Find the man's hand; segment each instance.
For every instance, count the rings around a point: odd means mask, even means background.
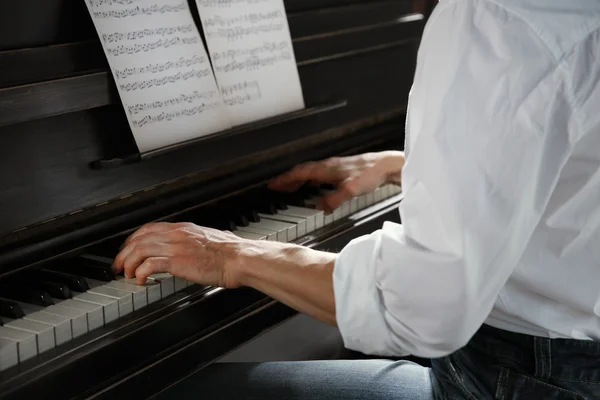
[[[372,191],[383,184],[390,183],[401,184],[401,172],[405,162],[404,153],[397,151],[386,151],[377,153],[368,153],[355,156],[330,158],[322,161],[305,163],[298,166],[274,179],[269,183],[269,187],[274,190],[292,192],[297,190],[306,183],[321,184],[333,184],[337,185],[337,190],[322,199],[318,207],[330,213],[345,202],[355,197]]]
[[[335,326],[335,303],[333,289],[333,270],[337,255],[286,243],[246,240],[229,233],[203,227],[190,223],[158,223],[145,225],[129,237],[114,262],[115,273],[125,272],[125,277],[136,278],[139,284],[144,284],[149,276],[155,273],[166,272],[189,281],[205,285],[232,288],[243,286],[252,287],[289,306]]]
[[[167,272],[190,281],[208,285],[229,288],[235,288],[241,285],[236,272],[235,264],[241,262],[240,252],[244,249],[249,250],[255,243],[238,237],[231,233],[197,226],[191,223],[157,223],[147,225],[141,228],[129,237],[124,244],[123,248],[114,261],[115,272],[120,273],[122,270],[127,278],[137,278],[138,283],[143,284],[151,273]]]

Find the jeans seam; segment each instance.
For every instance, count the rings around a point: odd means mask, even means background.
[[[496,400],[500,400],[504,399],[506,391],[507,380],[508,376],[508,372],[507,368],[501,367],[499,377],[498,379],[496,392],[495,397]]]
[[[456,369],[450,358],[451,357],[446,357],[445,362],[450,372],[451,376],[453,380],[457,385],[465,397],[466,396],[469,400],[478,400],[468,389],[461,378]]]

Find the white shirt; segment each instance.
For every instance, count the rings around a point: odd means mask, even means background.
[[[333,273],[337,319],[346,347],[370,354],[437,357],[449,354],[466,344],[483,323],[511,331],[554,338],[600,339],[600,0],[441,0],[426,26],[419,54],[413,88],[410,95],[406,131],[407,163],[403,171],[404,200],[399,208],[403,224],[386,223],[379,232],[354,240],[341,252]]]

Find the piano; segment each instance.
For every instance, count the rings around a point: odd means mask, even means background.
[[[227,230],[252,239],[285,241],[336,252],[352,239],[375,230],[386,220],[397,220],[401,189],[390,184],[348,202],[328,216],[314,209],[314,202],[327,188],[310,186],[288,195],[268,191],[264,183],[300,162],[386,149],[402,149],[407,98],[411,86],[420,38],[433,2],[398,0],[285,0],[285,4],[306,105],[304,110],[252,123],[200,141],[187,142],[143,155],[138,151],[96,33],[83,0],[21,0],[0,5],[0,323],[0,399],[81,399],[148,398],[188,375],[203,368],[297,315],[295,311],[254,290],[206,287],[164,274],[154,276],[146,286],[138,286],[111,271],[110,264],[124,238],[143,224],[155,221],[187,221]]]

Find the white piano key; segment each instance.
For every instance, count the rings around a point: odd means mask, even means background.
[[[350,215],[350,201],[346,201],[342,204],[341,208],[342,214],[342,218],[346,217]]]
[[[175,292],[181,291],[187,287],[187,282],[185,279],[177,277],[174,277],[174,282]]]
[[[355,197],[350,201],[350,213],[356,213],[358,210],[358,199],[359,198]]]
[[[239,226],[237,230],[243,232],[245,232],[257,234],[264,236],[266,236],[266,240],[273,241],[277,241],[277,232],[275,232],[270,230],[259,228],[255,226],[251,226],[245,227]]]
[[[367,207],[367,195],[365,194],[358,196],[358,209],[359,211],[362,210]]]
[[[19,361],[18,346],[17,342],[8,339],[0,338],[0,371],[4,371],[18,364]]]
[[[133,302],[133,309],[138,310],[148,305],[147,292],[146,288],[138,285],[134,285],[115,280],[115,281],[108,282],[102,287],[115,289],[130,293],[131,293]]]
[[[25,315],[23,319],[42,323],[54,326],[54,336],[56,345],[59,346],[71,340],[72,336],[71,320],[68,318],[63,316],[47,313],[42,311],[38,311],[33,313]]]
[[[34,334],[36,337],[38,355],[55,347],[56,347],[55,335],[53,326],[34,321],[23,319],[14,319],[4,324],[5,327],[12,328]]]
[[[265,235],[242,231],[237,230],[232,232],[235,235],[245,239],[252,240],[266,240],[267,238]]]
[[[334,222],[333,213],[329,214],[325,214],[324,219],[324,226],[326,226],[332,224]]]
[[[384,184],[386,185],[381,186],[382,194],[383,199],[387,199],[387,198],[391,197],[391,192],[390,185],[388,184]]]
[[[158,282],[156,282],[152,279],[148,279],[144,285],[139,285],[136,278],[131,278],[131,279],[120,276],[118,276],[117,281],[141,287],[146,289],[147,303],[150,304],[161,300],[162,296],[161,284]],[[171,275],[165,274],[171,277]]]
[[[0,326],[0,338],[14,342],[17,346],[19,363],[25,361],[37,355],[37,345],[36,336],[31,333],[2,326]]]
[[[104,326],[104,318],[103,307],[99,305],[78,300],[73,299],[69,299],[64,301],[56,300],[55,301],[56,304],[62,307],[76,309],[85,312],[87,317],[88,327],[90,331]]]
[[[118,300],[112,297],[102,295],[94,294],[86,292],[74,296],[74,299],[77,300],[90,303],[99,305],[103,307],[104,320],[105,324],[107,324],[118,319],[119,317],[119,307]]]
[[[260,213],[258,214],[261,219],[271,220],[284,222],[296,225],[296,238],[302,237],[302,236],[306,235],[306,220],[305,218],[286,215],[279,212],[273,215]],[[294,240],[288,238],[288,240]]]
[[[133,312],[133,297],[131,293],[123,291],[118,289],[101,286],[99,287],[92,288],[86,292],[88,293],[102,295],[117,300],[119,309],[119,317],[123,317]]]
[[[279,211],[279,214],[306,218],[307,223],[306,232],[310,233],[317,229],[323,228],[324,211],[308,208],[288,205],[288,209]]]
[[[253,222],[250,223],[250,226],[252,226],[277,232],[277,240],[281,242],[287,242],[296,239],[295,225],[279,221],[275,221],[271,220],[261,219],[261,221],[257,223]]]
[[[158,273],[149,276],[149,280],[159,285],[161,293],[162,298],[164,298],[173,295],[175,292],[175,282],[174,278],[171,274],[165,273]]]
[[[376,188],[373,193],[374,197],[374,202],[375,204],[381,202],[383,199],[382,195],[382,191],[381,188]]]
[[[372,192],[366,194],[366,203],[367,207],[371,206],[375,203],[374,198],[374,193]]]
[[[43,313],[44,312],[51,314],[63,316],[71,320],[72,338],[76,338],[88,332],[87,314],[82,311],[74,309],[62,307],[57,305],[53,305],[43,309]]]

